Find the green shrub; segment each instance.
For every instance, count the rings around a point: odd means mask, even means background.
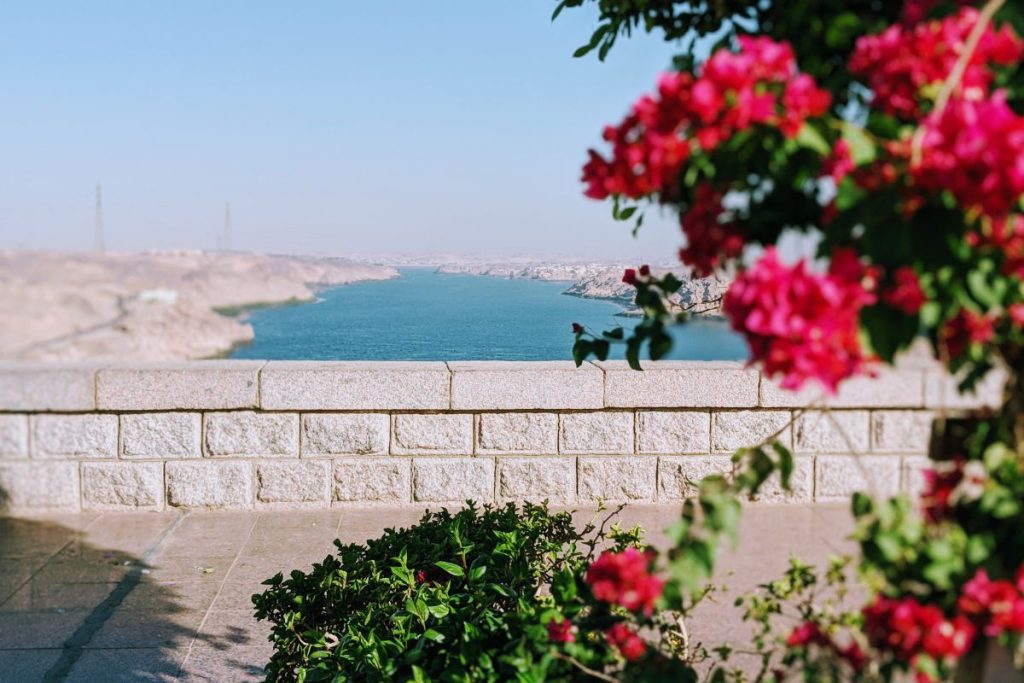
[[[471,504],[458,512],[428,512],[415,527],[399,530],[387,529],[383,536],[364,545],[335,543],[338,551],[308,572],[295,571],[285,580],[280,574],[265,582],[270,588],[253,598],[258,619],[271,621],[274,653],[267,668],[269,681],[568,681],[584,678],[578,668],[559,656],[549,641],[546,622],[559,616],[549,591],[553,576],[580,576],[605,533],[591,525],[577,531],[569,513],[551,514],[545,506],[532,505],[479,508]],[[639,530],[630,533],[613,532],[620,544],[637,541]]]

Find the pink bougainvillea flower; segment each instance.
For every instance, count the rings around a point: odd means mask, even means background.
[[[893,274],[891,284],[882,293],[882,300],[887,304],[909,315],[916,315],[927,301],[925,294],[920,285],[920,281],[914,269],[907,265],[896,270]]]
[[[934,658],[957,658],[969,651],[977,632],[970,620],[960,615],[949,620],[938,607],[920,604],[913,596],[894,599],[879,596],[863,610],[865,631],[871,644],[879,650],[892,653],[900,662],[912,663],[919,654],[924,653]]]
[[[995,332],[993,319],[962,308],[959,313],[946,324],[942,331],[942,337],[946,350],[950,359],[956,359],[965,354],[969,347],[975,344],[984,344],[992,339]]]
[[[619,622],[610,627],[606,633],[607,641],[620,652],[627,661],[634,662],[642,658],[645,653],[647,648],[645,642],[630,627],[623,623]]]
[[[746,231],[738,223],[725,219],[722,204],[722,196],[708,182],[697,186],[694,199],[689,209],[681,214],[681,228],[687,240],[687,245],[679,251],[679,257],[682,262],[691,267],[698,276],[705,277],[741,254],[746,242]]]
[[[653,557],[650,553],[644,553],[634,548],[629,548],[619,553],[607,551],[601,554],[589,567],[586,574],[586,579],[595,598],[601,601],[619,605],[631,611],[642,611],[646,614],[651,614],[655,603],[661,595],[664,584],[660,579],[651,575],[649,570]]]
[[[842,379],[867,371],[868,359],[859,341],[859,313],[864,306],[875,302],[877,283],[874,270],[863,265],[854,252],[846,249],[835,250],[829,272],[822,274],[812,272],[803,260],[790,267],[781,262],[774,247],[769,247],[760,261],[737,277],[725,296],[723,310],[730,320],[733,328],[745,336],[751,349],[751,360],[761,364],[767,375],[780,377],[783,388],[798,389],[809,380],[815,380],[833,393]]]
[[[937,91],[936,87],[948,78],[966,46],[968,38],[978,21],[978,9],[965,8],[958,13],[942,19],[909,26],[893,25],[879,35],[867,35],[859,38],[849,61],[850,73],[863,78],[874,94],[872,106],[892,115],[908,119],[918,118],[923,111],[921,104],[926,92]],[[1013,65],[1024,55],[1024,44],[1007,23],[1000,29],[986,28],[964,72],[958,92],[962,98],[977,100],[988,94],[995,76],[988,65]]]
[[[548,638],[550,642],[561,643],[571,643],[576,641],[572,623],[567,619],[562,619],[553,619],[547,623]]]

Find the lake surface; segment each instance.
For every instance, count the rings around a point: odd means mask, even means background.
[[[428,268],[404,268],[400,279],[358,283],[323,290],[317,302],[255,310],[248,315],[256,336],[252,344],[235,349],[233,358],[316,360],[571,360],[572,322],[578,322],[597,332],[619,326],[634,326],[638,319],[615,316],[623,308],[611,302],[562,295],[568,283],[507,279],[485,276],[439,274]],[[688,323],[676,331],[672,359],[737,360],[747,357],[745,345],[722,321],[706,320]],[[613,357],[622,358],[623,348],[613,346]]]

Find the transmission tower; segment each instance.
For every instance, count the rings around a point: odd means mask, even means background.
[[[225,202],[224,225],[222,242],[224,250],[231,250],[232,246],[231,223],[231,215],[230,202]]]
[[[98,252],[105,252],[102,198],[102,186],[97,183],[95,198],[95,247]]]

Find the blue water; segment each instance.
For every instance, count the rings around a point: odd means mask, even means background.
[[[491,277],[439,274],[428,268],[408,268],[395,280],[359,283],[323,290],[315,303],[254,310],[249,318],[256,334],[253,343],[236,349],[233,358],[320,360],[570,360],[573,341],[570,324],[577,322],[597,331],[636,324],[637,319],[614,316],[623,309],[613,303],[562,295],[567,284]],[[676,330],[672,359],[737,360],[746,357],[744,343],[719,320],[695,321]],[[614,357],[623,357],[622,347],[613,347]]]

